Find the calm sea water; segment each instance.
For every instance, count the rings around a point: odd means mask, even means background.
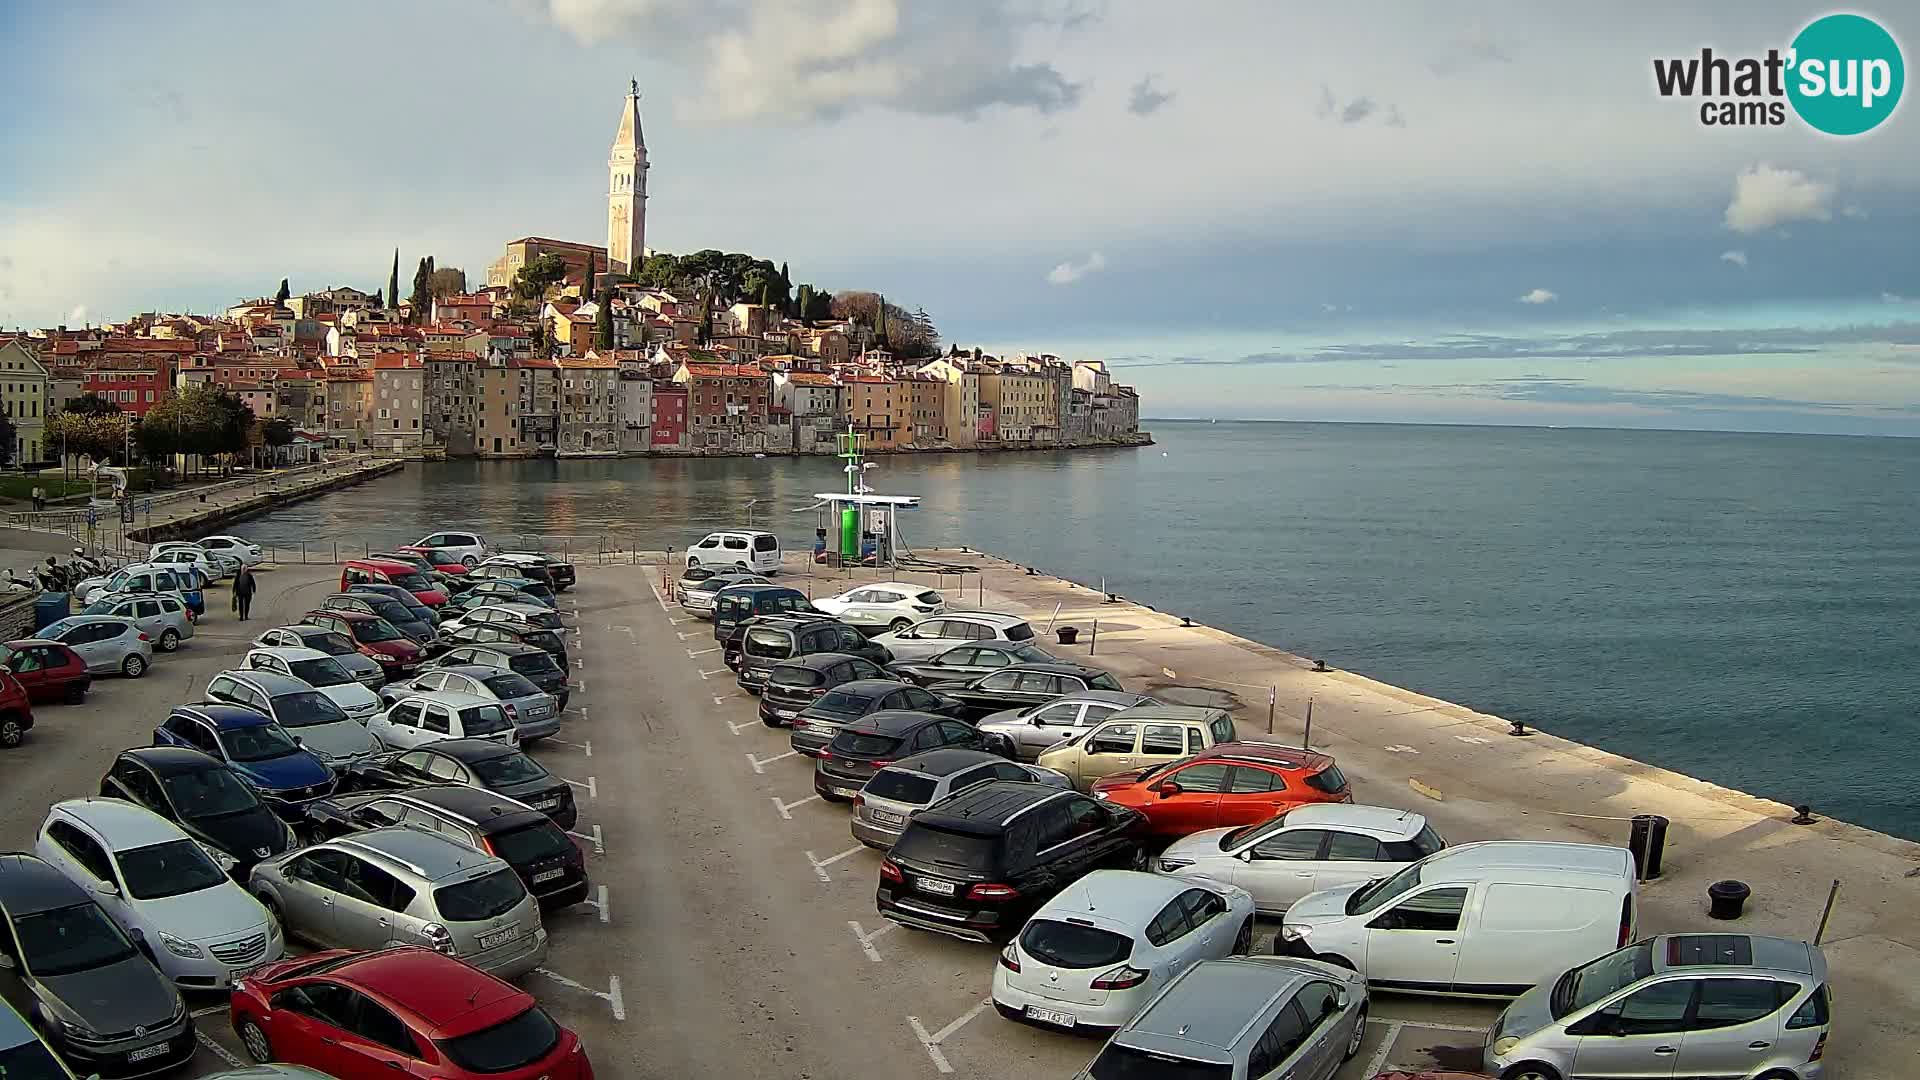
[[[883,458],[869,479],[879,491],[924,496],[925,508],[902,520],[909,543],[976,546],[1079,580],[1306,655],[1670,768],[1908,837],[1920,838],[1907,755],[1920,728],[1920,440],[1662,432],[1305,424],[1155,422],[1156,448],[1075,453]],[[408,541],[441,524],[467,523],[486,533],[572,536],[580,549],[609,534],[622,546],[683,547],[709,527],[753,518],[797,546],[812,542],[811,494],[845,487],[835,461],[775,458],[432,464],[255,520],[241,530],[267,543],[359,538],[377,545]]]

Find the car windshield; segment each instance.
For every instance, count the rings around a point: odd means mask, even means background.
[[[412,609],[395,598],[373,593],[355,594],[372,609],[375,614],[389,621],[396,622],[415,621]]]
[[[540,629],[530,629],[520,632],[519,636],[525,643],[534,645],[550,651],[563,648],[563,644],[558,636],[550,630]]]
[[[879,757],[893,752],[898,749],[902,742],[900,738],[873,732],[843,731],[835,736],[830,745],[830,749],[834,754],[851,757]]]
[[[338,661],[330,657],[290,661],[289,667],[293,676],[315,687],[325,687],[353,683],[353,679]]]
[[[257,724],[223,730],[219,734],[220,741],[230,759],[237,762],[257,762],[285,756],[301,751],[284,729],[272,724]]]
[[[25,963],[34,975],[44,978],[71,974],[123,961],[135,955],[135,948],[122,931],[91,900],[72,905],[20,916],[13,921]],[[0,1076],[13,1077],[10,1072],[0,1069]]]
[[[528,595],[543,599],[554,599],[554,593],[547,585],[537,582],[532,582],[521,587],[520,591]]]
[[[470,767],[476,776],[484,783],[490,786],[501,786],[532,782],[548,778],[550,774],[540,765],[524,754],[513,753],[472,763]]]
[[[1419,885],[1422,866],[1416,862],[1390,877],[1376,881],[1361,888],[1349,897],[1345,910],[1349,915],[1369,913]]]
[[[117,598],[109,598],[96,601],[85,608],[80,614],[89,615],[104,615],[109,614],[123,601]]]
[[[892,856],[916,862],[991,872],[994,864],[997,842],[996,837],[949,831],[918,823],[910,824],[892,850]]]
[[[229,879],[211,860],[199,844],[184,837],[177,840],[117,852],[117,861],[131,897],[140,900],[151,900],[197,892],[227,883]]]
[[[505,716],[504,712],[498,705],[484,705],[462,709],[459,714],[463,732],[468,736],[481,736],[503,732],[511,729],[513,725]]]
[[[863,790],[864,796],[918,805],[926,805],[931,801],[937,788],[937,781],[931,778],[897,769],[883,768],[870,779]]]
[[[1020,936],[1020,948],[1041,963],[1055,967],[1080,969],[1109,967],[1127,961],[1135,944],[1131,937],[1095,927],[1069,922],[1036,918],[1029,921]]]
[[[799,687],[817,687],[823,685],[825,681],[824,674],[814,669],[797,665],[781,665],[774,668],[768,679],[769,684],[778,686]]]
[[[272,699],[275,718],[285,728],[298,728],[338,722],[348,720],[346,713],[330,699],[317,691],[309,690],[280,695]]]
[[[862,695],[843,691],[833,691],[824,695],[807,710],[810,716],[815,715],[829,717],[856,718],[866,714],[868,699]]]
[[[531,677],[546,677],[559,672],[558,663],[544,651],[513,656],[509,661],[509,666],[512,671]]]
[[[1651,975],[1653,970],[1653,946],[1650,941],[1627,947],[1563,974],[1554,986],[1550,996],[1550,1009],[1557,1019],[1594,1004],[1608,995]]]
[[[1224,851],[1236,848],[1247,842],[1264,838],[1284,826],[1286,817],[1284,812],[1264,821],[1234,829],[1222,835],[1219,841],[1219,848]]]
[[[521,1068],[539,1060],[550,1052],[558,1041],[560,1028],[539,1008],[533,1007],[499,1024],[459,1037],[440,1041],[436,1044],[460,1069],[480,1073],[502,1073]]]
[[[485,676],[481,681],[488,689],[499,698],[508,700],[532,696],[540,693],[538,687],[521,675],[509,672]]]
[[[384,618],[376,617],[371,619],[354,621],[355,631],[360,641],[367,643],[375,643],[401,639],[405,636]]]
[[[551,630],[560,628],[562,624],[559,615],[555,612],[542,610],[537,612],[531,611],[525,611],[519,612],[521,618],[531,626]]]
[[[1055,658],[1038,647],[1031,645],[1021,645],[1009,651],[1017,663],[1042,663],[1053,662]]]
[[[306,646],[335,657],[357,653],[352,641],[345,636],[336,632],[307,635],[303,638]]]
[[[514,871],[503,868],[481,877],[439,888],[434,891],[435,906],[443,920],[451,922],[474,922],[492,919],[504,914],[521,902],[527,895],[524,885]]]
[[[564,855],[573,850],[572,843],[560,828],[550,820],[543,819],[536,822],[490,835],[487,839],[494,854],[515,866]]]
[[[67,1071],[57,1060],[44,1043],[37,1039],[32,1039],[16,1046],[0,1049],[0,1076],[10,1080],[70,1080],[73,1074]]]
[[[197,820],[241,813],[255,809],[261,805],[252,788],[229,770],[222,768],[207,768],[199,770],[172,774],[164,778],[166,792],[175,810],[182,818]]]
[[[1088,1067],[1092,1080],[1228,1080],[1233,1074],[1233,1067],[1228,1064],[1198,1062],[1143,1050],[1111,1042]]]
[[[391,583],[410,592],[429,591],[433,589],[433,585],[420,573],[416,571],[388,574]]]
[[[750,656],[774,659],[783,659],[792,655],[792,648],[788,633],[776,630],[755,627],[747,632],[743,644],[743,652]]]

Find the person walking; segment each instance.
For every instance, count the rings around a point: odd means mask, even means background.
[[[250,607],[256,586],[254,575],[249,568],[243,565],[237,572],[232,585],[233,604],[240,620],[245,622],[249,617]]]

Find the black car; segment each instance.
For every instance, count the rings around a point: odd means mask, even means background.
[[[744,654],[744,639],[746,630],[752,626],[760,624],[768,620],[793,620],[831,623],[840,621],[827,613],[810,610],[795,610],[778,616],[758,616],[735,625],[727,637],[721,640],[723,648],[723,661],[726,667],[737,675],[741,670]]]
[[[977,941],[1000,942],[1013,935],[1041,905],[1085,874],[1101,868],[1146,869],[1145,817],[1137,811],[1039,783],[996,781],[968,789],[913,815],[881,866],[876,901],[879,914],[894,922]]]
[[[122,750],[99,784],[100,796],[122,799],[140,805],[179,825],[183,831],[213,853],[226,871],[244,883],[253,864],[299,846],[294,832],[237,772],[209,754],[183,747],[157,746]]]
[[[1030,642],[1024,641],[983,640],[973,643],[954,646],[930,657],[918,660],[895,660],[887,666],[896,677],[925,686],[964,685],[980,677],[1017,664],[1056,662],[1057,658]]]
[[[791,721],[790,747],[804,756],[819,757],[841,728],[865,716],[885,710],[957,716],[959,701],[900,681],[883,677],[848,682],[825,693]]]
[[[961,715],[976,719],[1001,710],[1026,708],[1066,694],[1092,689],[1118,691],[1125,689],[1116,678],[1104,670],[1056,660],[1045,663],[1020,664],[986,675],[960,686],[939,686],[940,691],[960,700]]]
[[[503,669],[519,674],[535,684],[540,690],[555,697],[559,707],[564,711],[570,696],[567,670],[548,652],[534,645],[510,642],[496,642],[456,646],[430,663],[430,667],[445,668],[475,665]]]
[[[521,628],[510,623],[483,623],[467,623],[440,633],[439,642],[446,647],[503,643],[528,645],[536,647],[552,656],[563,669],[570,663],[562,633],[554,630],[536,627]]]
[[[979,750],[987,749],[983,736],[971,725],[952,718],[929,713],[909,711],[879,711],[841,728],[815,758],[814,789],[825,801],[840,802],[854,798],[878,769],[913,754],[948,747]]]
[[[0,990],[21,1017],[31,1018],[50,1044],[76,1073],[111,1077],[139,1075],[183,1066],[197,1050],[194,1026],[181,994],[83,888],[37,857],[17,853],[0,855],[0,954],[9,962],[0,969]],[[0,1075],[30,1078],[70,1076],[66,1071],[37,1071],[33,1062],[0,1056]]]
[[[311,804],[307,810],[316,837],[326,839],[361,830],[404,824],[449,835],[508,862],[544,908],[565,907],[586,899],[590,887],[582,853],[557,823],[540,811],[493,791],[462,785],[438,785],[334,797]]]
[[[549,584],[557,592],[563,592],[577,584],[577,572],[575,566],[561,557],[537,550],[510,549],[497,553],[519,557],[533,557],[541,560],[539,567],[545,570]],[[538,580],[534,575],[527,575]]]
[[[826,617],[809,617],[790,614],[760,617],[743,624],[737,683],[751,694],[759,694],[774,666],[784,660],[817,653],[838,652],[861,657],[883,667],[892,657],[887,649],[870,641],[853,627]]]
[[[767,726],[776,727],[792,720],[832,688],[855,680],[886,678],[883,669],[866,659],[841,653],[829,652],[808,655],[781,662],[774,666],[763,689],[758,715]]]
[[[434,742],[414,749],[392,753],[349,768],[342,778],[341,790],[350,792],[403,790],[424,785],[458,784],[488,790],[518,801],[545,813],[564,829],[571,829],[577,821],[577,810],[570,785],[515,748],[485,739],[454,739]]]
[[[768,583],[730,586],[717,593],[714,599],[713,636],[716,641],[724,644],[741,624],[753,617],[815,611],[805,593],[790,587]]]

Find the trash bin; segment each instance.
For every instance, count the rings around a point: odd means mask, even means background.
[[[1062,645],[1075,645],[1077,637],[1077,628],[1070,626],[1062,626],[1057,629],[1058,642]]]
[[[36,633],[55,622],[68,617],[71,612],[71,594],[66,592],[42,592],[34,604],[34,627]]]
[[[1736,880],[1723,880],[1711,884],[1708,889],[1710,901],[1709,917],[1721,920],[1732,920],[1741,917],[1744,904],[1751,894],[1750,888],[1746,883]]]
[[[1631,820],[1629,848],[1634,859],[1639,881],[1653,881],[1661,876],[1664,844],[1670,819],[1656,815],[1636,815]]]

